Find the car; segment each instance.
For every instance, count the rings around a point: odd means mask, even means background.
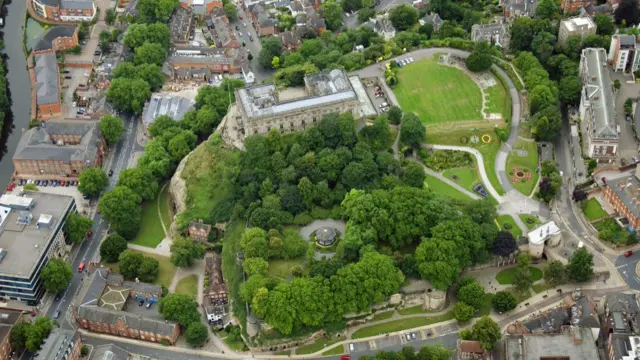
[[[62,293],[57,293],[54,298],[54,302],[55,302],[59,301],[62,297]]]
[[[113,170],[109,170],[108,175],[110,177],[113,175],[114,171]]]
[[[20,179],[20,181],[19,185],[21,185],[21,186],[25,184],[27,182],[23,179]]]
[[[94,56],[100,56],[101,55],[101,51],[95,51],[94,54]]]
[[[65,76],[65,79],[72,79],[72,77],[70,76]]]
[[[414,61],[413,57],[409,57],[410,62],[414,62]]]
[[[84,271],[85,267],[86,266],[84,262],[81,262],[78,267],[78,272],[81,273]]]
[[[65,187],[68,187],[70,185],[70,181],[68,181],[65,183]]]
[[[60,184],[62,186],[66,185],[65,184],[65,181],[61,181]]]
[[[384,102],[378,106],[381,108],[387,107],[390,105],[386,102]]]
[[[58,319],[60,315],[60,311],[58,309],[54,314],[54,319]]]
[[[407,341],[411,341],[411,336],[408,332],[406,335]]]
[[[31,179],[28,179],[26,183],[27,184],[32,184],[35,182]]]
[[[430,330],[428,333],[427,331],[427,337],[429,337],[433,336],[433,334]]]
[[[150,302],[148,302],[146,306],[147,310],[148,309],[151,307],[152,303]]]
[[[35,183],[35,185],[40,185],[40,180],[36,180]]]
[[[246,23],[243,23],[243,27],[246,27],[247,26]]]
[[[632,255],[633,253],[634,252],[630,250],[624,253],[625,258],[626,257],[628,257]]]
[[[139,306],[143,306],[144,304],[144,300],[140,300],[139,302]]]
[[[636,163],[640,162],[640,159],[639,158],[634,156],[633,158],[632,156],[632,160],[635,164]]]
[[[351,356],[347,355],[342,355],[341,358],[341,360],[351,360]]]
[[[72,107],[76,107],[77,106],[77,102],[73,101],[75,102],[72,102]]]
[[[242,36],[242,32],[238,32],[239,37],[242,38],[243,34]]]
[[[241,15],[239,15],[239,19],[242,20],[243,20],[243,16]]]
[[[410,336],[411,334],[411,339],[414,340],[416,339],[416,333],[411,333]]]
[[[71,72],[68,70],[63,70],[62,73],[63,73],[67,74]]]
[[[41,184],[46,187],[47,185],[48,187],[48,180],[43,180]]]
[[[79,115],[83,115],[84,113],[85,112],[77,111],[76,114]]]
[[[249,39],[252,43],[253,42],[253,38],[249,33]]]
[[[235,27],[236,32],[237,31],[239,31],[239,27],[237,24]]]

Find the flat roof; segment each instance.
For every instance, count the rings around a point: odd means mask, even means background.
[[[366,91],[359,77],[360,76],[352,76],[348,78],[357,97],[360,102],[360,117],[369,117],[376,116],[377,112]]]
[[[0,263],[0,274],[16,277],[29,278],[40,258],[44,255],[43,251],[51,241],[53,232],[61,223],[61,219],[71,206],[74,199],[70,196],[32,192],[26,192],[25,196],[34,200],[33,206],[30,210],[31,216],[31,221],[29,225],[18,224],[18,219],[21,215],[22,211],[14,208],[9,212],[3,226],[0,230],[0,247],[6,254]],[[37,226],[40,215],[52,215],[51,225],[47,227]]]
[[[591,329],[573,326],[563,327],[562,333],[556,334],[528,334],[520,336],[507,336],[505,340],[506,342],[506,360],[538,360],[542,358],[596,359],[600,358]]]
[[[40,354],[36,357],[36,360],[62,360],[66,359],[66,350],[71,347],[73,343],[78,340],[79,334],[75,331],[54,327],[54,328],[44,342],[41,349],[37,352]]]
[[[569,18],[562,21],[562,22],[569,31],[575,31],[579,28],[585,28],[589,29],[597,27],[590,17],[582,17],[578,16],[578,17]]]
[[[559,228],[554,221],[550,221],[537,227],[529,232],[528,235],[529,242],[533,244],[540,244],[547,240],[549,236],[555,235],[561,233]]]

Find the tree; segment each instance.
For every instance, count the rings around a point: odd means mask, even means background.
[[[404,167],[401,175],[401,179],[404,184],[418,188],[422,188],[424,185],[424,181],[426,177],[425,172],[423,166],[415,162],[409,162],[406,167]]]
[[[166,22],[177,6],[178,6],[179,2],[178,0],[140,0],[137,4],[137,9],[139,12],[140,19],[144,22],[149,23],[153,23],[157,21]]]
[[[495,293],[492,299],[492,305],[495,311],[501,313],[510,311],[516,308],[517,304],[515,297],[511,293],[504,291],[500,291]]]
[[[470,71],[475,72],[481,72],[489,70],[493,64],[491,55],[487,52],[478,52],[474,51],[466,58],[465,62],[466,66]]]
[[[409,5],[400,5],[395,7],[390,11],[389,15],[389,19],[393,25],[396,31],[404,31],[409,29],[418,22],[418,14],[417,10],[413,7]]]
[[[76,213],[70,213],[67,218],[65,222],[64,228],[64,232],[68,239],[72,241],[75,244],[79,244],[86,238],[88,233],[91,229],[93,224],[92,220],[86,217],[80,215]]]
[[[100,248],[100,258],[109,263],[113,263],[117,262],[121,253],[127,250],[127,242],[124,238],[119,235],[115,234],[111,234],[101,243]]]
[[[493,253],[499,256],[505,257],[510,255],[517,250],[517,246],[512,234],[509,232],[503,231],[499,231],[493,247]]]
[[[121,275],[128,279],[134,279],[138,277],[139,270],[142,264],[144,257],[142,253],[131,250],[126,250],[119,255],[119,271]]]
[[[640,17],[640,8],[638,8],[638,0],[622,0],[617,7],[614,12],[614,16],[616,23],[621,24],[624,20],[624,23],[628,26],[634,25],[638,24]]]
[[[542,181],[541,181],[539,186],[539,190],[537,194],[539,198],[549,203],[553,199],[554,199],[562,183],[562,178],[557,174],[550,177],[543,177]]]
[[[143,80],[149,84],[151,90],[157,90],[161,88],[164,82],[164,75],[162,71],[161,67],[155,64],[149,64],[145,63],[136,66],[136,76],[135,78]]]
[[[29,322],[19,322],[11,328],[10,337],[10,341],[11,349],[16,352],[20,352],[26,348],[26,343],[28,336],[28,329],[33,325]]]
[[[484,289],[481,285],[476,282],[473,282],[466,285],[461,288],[457,289],[457,293],[458,299],[468,305],[478,309],[482,303],[485,294]]]
[[[455,319],[459,322],[466,322],[470,320],[474,317],[475,312],[475,308],[462,302],[457,302],[453,310]]]
[[[100,118],[99,127],[100,131],[106,140],[108,144],[116,144],[122,135],[125,131],[122,119],[116,116],[112,115],[106,115]]]
[[[375,9],[371,8],[363,8],[358,12],[357,19],[359,22],[363,23],[374,17],[376,13]]]
[[[621,87],[621,83],[617,78],[615,81],[614,79],[614,84],[613,86],[616,91],[620,89]]]
[[[273,36],[262,40],[262,48],[258,56],[258,61],[261,66],[266,69],[273,69],[273,65],[272,62],[274,57],[279,57],[282,53],[282,44],[279,38]]]
[[[143,201],[153,200],[158,192],[158,182],[151,171],[144,167],[136,167],[127,169],[121,171],[118,178],[118,186],[123,186],[128,188],[141,197]]]
[[[121,235],[126,239],[133,239],[139,231],[141,220],[141,210],[140,206],[141,198],[129,188],[122,186],[116,186],[114,189],[106,193],[101,199],[97,207],[101,211],[102,217],[108,221],[112,229]]]
[[[406,113],[402,121],[402,126],[400,130],[400,139],[403,143],[413,147],[418,148],[426,135],[426,132],[424,126],[420,120],[415,114],[411,113]]]
[[[136,114],[140,114],[144,107],[145,102],[151,97],[151,87],[146,81],[138,79],[118,78],[112,81],[106,94],[107,100],[117,108],[121,110],[134,112]]]
[[[138,272],[137,276],[140,281],[144,282],[151,283],[155,281],[159,273],[159,261],[153,257],[149,257],[145,256],[142,260]]]
[[[105,14],[105,23],[110,26],[112,26],[114,23],[117,17],[117,14],[115,10],[113,9],[108,9]]]
[[[391,106],[387,112],[387,117],[390,123],[396,125],[400,124],[403,116],[403,112],[402,111],[399,107],[394,105],[395,106]]]
[[[85,357],[89,354],[89,350],[87,346],[86,345],[82,345],[80,353],[81,357]]]
[[[587,194],[584,190],[576,188],[575,188],[572,194],[572,199],[576,202],[580,202],[587,199],[588,195]]]
[[[335,30],[339,29],[342,24],[342,20],[343,14],[342,7],[338,3],[333,0],[328,0],[322,4],[322,8],[327,27],[327,29],[331,30]]]
[[[511,28],[511,32],[510,49],[518,51],[529,51],[534,37],[533,20],[526,16],[522,16],[517,18],[512,24]],[[526,71],[522,67],[521,70]]]
[[[582,85],[580,79],[577,75],[573,75],[569,76],[566,76],[561,79],[559,83],[559,88],[560,100],[564,103],[568,105],[575,105],[579,104],[582,89]]]
[[[237,19],[237,10],[235,6],[231,3],[228,3],[224,5],[223,8],[228,19],[233,20]]]
[[[147,42],[140,46],[135,49],[134,63],[138,65],[141,64],[154,64],[161,67],[167,55],[166,50],[161,44]]]
[[[556,1],[550,0],[540,0],[536,6],[535,13],[536,17],[541,19],[552,20],[556,16],[558,11],[558,7],[555,2]]]
[[[177,321],[182,327],[187,328],[194,323],[199,323],[200,319],[200,314],[198,311],[198,303],[193,300],[189,295],[176,293],[171,293],[160,300],[158,310],[166,320]]]
[[[52,330],[53,326],[51,321],[48,317],[44,316],[39,316],[32,325],[27,327],[27,336],[25,346],[30,352],[35,353],[40,349],[45,340],[49,335]]]
[[[595,14],[594,21],[596,25],[598,35],[613,35],[615,32],[615,25],[612,18],[610,16],[603,14]]]
[[[204,245],[196,242],[190,238],[175,238],[170,248],[171,254],[171,262],[178,267],[190,267],[196,259],[201,259],[204,257],[205,251]]]
[[[185,335],[187,343],[195,347],[200,346],[208,339],[209,335],[207,326],[199,322],[194,322],[188,326]],[[232,6],[232,4],[227,4]]]
[[[100,168],[85,168],[81,173],[79,177],[78,190],[83,194],[92,197],[99,195],[102,190],[108,185],[108,178],[106,173]]]
[[[274,56],[271,63],[273,69],[278,69],[280,66],[280,58],[278,56]]]
[[[60,259],[51,259],[43,268],[41,272],[41,279],[42,279],[46,290],[51,293],[58,293],[67,288],[73,276],[73,272],[71,268],[70,264]]]
[[[532,276],[531,272],[528,266],[518,266],[514,273],[513,279],[513,283],[517,290],[524,291],[530,288],[533,283]]]
[[[258,257],[250,258],[244,260],[243,265],[244,272],[250,277],[257,274],[260,275],[266,275],[268,268],[269,264],[264,258]]]
[[[501,337],[501,333],[500,328],[496,322],[492,318],[488,316],[483,316],[473,325],[472,330],[472,339],[480,342],[482,346],[485,350],[492,350],[495,344]]]
[[[567,274],[569,278],[573,281],[580,282],[584,282],[592,279],[594,274],[593,265],[594,267],[593,255],[588,252],[586,248],[583,247],[576,250],[571,257],[566,267]]]
[[[547,283],[553,286],[561,285],[567,281],[567,271],[565,265],[559,261],[555,260],[550,262],[545,266],[544,271],[544,278]]]

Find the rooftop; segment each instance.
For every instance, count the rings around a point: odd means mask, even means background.
[[[583,17],[577,16],[563,20],[562,19],[561,25],[567,28],[567,30],[571,32],[584,30],[591,29],[597,27],[593,20],[589,17]]]
[[[517,336],[511,336],[507,335],[505,339],[506,357],[507,360],[537,360],[547,358],[572,359],[598,359],[599,357],[594,337],[590,329],[571,326],[563,327],[562,333],[552,334],[528,334]]]
[[[170,63],[188,63],[217,62],[226,64],[235,63],[239,61],[237,49],[232,49],[228,48],[226,49],[202,47],[184,47],[180,48],[171,48],[167,60]]]
[[[582,51],[581,67],[582,71],[583,85],[589,105],[592,109],[592,119],[587,119],[594,122],[594,134],[591,136],[596,139],[618,139],[614,109],[614,99],[612,89],[612,84],[607,66],[607,57],[605,49],[601,48],[587,48]]]
[[[471,35],[472,40],[477,41],[486,41],[493,44],[494,43],[504,47],[509,35],[508,28],[504,24],[500,23],[493,23],[491,24],[476,24],[472,26]]]
[[[96,121],[76,120],[65,120],[63,121],[48,121],[45,126],[30,129],[23,134],[19,142],[15,153],[13,157],[14,160],[54,160],[67,162],[74,161],[83,161],[88,165],[93,166],[101,141],[99,129]],[[80,142],[77,144],[70,144],[56,140],[57,136],[72,135],[80,136]]]
[[[635,46],[636,42],[636,38],[633,36],[632,35],[618,34],[619,35],[614,35],[618,37],[621,46],[629,47],[627,46]]]
[[[0,343],[3,343],[4,341],[9,335],[14,324],[16,324],[21,317],[22,313],[18,311],[4,310],[0,310]]]
[[[570,313],[568,308],[560,307],[548,310],[544,312],[540,316],[525,322],[523,324],[531,333],[548,333],[557,331],[563,326],[568,325],[570,320]]]
[[[614,359],[627,360],[634,360],[640,358],[640,337],[634,336],[627,336],[629,335],[622,336],[613,334],[611,338],[611,343],[613,350],[614,355]]]
[[[125,360],[129,359],[129,353],[125,350],[117,346],[112,344],[96,346],[94,350],[91,354],[91,360]]]
[[[76,30],[76,26],[55,26],[49,28],[46,32],[41,35],[33,49],[35,51],[39,51],[51,49],[53,48],[53,41],[59,38],[66,37],[72,37]]]
[[[638,171],[638,167],[635,174],[627,178],[620,178],[613,180],[608,180],[607,184],[610,190],[614,192],[623,203],[628,210],[636,217],[640,217],[640,181]]]
[[[81,335],[77,332],[72,330],[68,330],[56,327],[55,326],[49,335],[45,340],[42,347],[39,351],[39,355],[34,359],[39,360],[66,360],[66,350],[76,342]]]
[[[50,6],[54,7],[58,6],[62,9],[73,9],[84,10],[93,9],[94,4],[92,0],[39,0],[40,3]]]
[[[4,256],[0,258],[0,274],[18,277],[29,278],[40,258],[44,255],[43,251],[51,241],[53,232],[60,224],[73,202],[73,198],[69,196],[36,192],[27,192],[25,197],[20,197],[4,195],[0,197],[0,207],[2,207],[2,223],[0,227],[0,248]],[[22,199],[33,199],[28,210],[15,201]],[[43,215],[51,215],[50,223],[44,226],[37,220]],[[12,210],[5,213],[7,207]]]
[[[276,88],[273,84],[258,85],[253,87],[247,87],[236,90],[236,99],[246,115],[251,118],[256,118],[266,116],[273,116],[297,110],[303,108],[322,105],[337,102],[357,99],[357,96],[344,71],[335,69],[329,72],[325,72],[305,75],[305,83],[308,96],[304,98],[294,100],[287,102],[281,102],[278,96]]]
[[[162,115],[167,115],[177,121],[182,120],[185,113],[194,108],[195,101],[184,97],[176,96],[169,94],[154,94],[150,100],[145,106],[142,117],[144,123],[148,125],[154,122],[155,118]]]
[[[60,102],[60,92],[58,78],[59,77],[56,57],[53,52],[48,52],[46,53],[34,55],[35,63],[34,71],[35,73],[36,91],[37,104],[50,104]]]
[[[547,240],[551,236],[556,235],[560,233],[560,229],[559,228],[554,221],[550,221],[537,227],[530,231],[527,235],[530,243],[537,245],[542,243]]]
[[[188,42],[189,40],[192,18],[192,11],[190,7],[178,6],[171,17],[169,25],[171,36],[173,42]]]

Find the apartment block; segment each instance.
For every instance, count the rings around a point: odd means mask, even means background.
[[[636,72],[640,67],[640,53],[636,36],[622,34],[616,34],[611,38],[611,42],[608,56],[608,60],[616,72],[622,71],[623,72]]]
[[[593,20],[589,17],[573,17],[561,21],[560,24],[558,38],[558,45],[562,46],[570,36],[579,36],[583,38],[587,36],[596,34],[597,27]]]
[[[27,0],[32,2],[33,6],[37,13],[42,17],[53,20],[63,22],[72,22],[91,21],[96,13],[97,8],[93,0]]]

